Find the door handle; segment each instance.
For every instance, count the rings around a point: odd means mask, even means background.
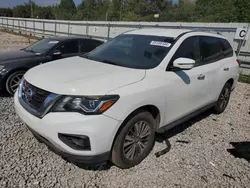
[[[204,80],[205,79],[205,75],[201,74],[202,75],[199,75],[197,79],[200,80]]]
[[[226,67],[222,70],[226,71],[229,71],[229,67]]]

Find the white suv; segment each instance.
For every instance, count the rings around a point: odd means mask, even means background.
[[[122,34],[91,52],[82,56],[74,57],[56,61],[33,68],[26,73],[18,91],[15,95],[15,107],[18,114],[37,138],[71,161],[88,165],[98,164],[110,160],[120,168],[129,168],[138,164],[149,154],[154,144],[155,132],[161,133],[204,111],[209,108],[214,108],[216,113],[223,113],[229,101],[231,91],[235,88],[238,78],[238,64],[235,53],[226,38],[222,36],[205,32],[185,30],[161,29],[141,29]]]

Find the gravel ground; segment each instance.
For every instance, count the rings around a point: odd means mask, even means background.
[[[67,162],[49,150],[44,144],[38,143],[20,120],[15,113],[13,106],[13,99],[6,97],[0,97],[0,187],[91,187],[200,187],[250,187],[250,159],[236,158],[226,150],[234,147],[229,142],[243,142],[250,141],[250,85],[239,83],[236,89],[233,93],[229,106],[223,114],[219,115],[214,115],[208,112],[178,127],[164,135],[171,142],[171,149],[168,153],[156,158],[154,154],[159,151],[165,148],[165,144],[160,142],[156,142],[154,149],[148,157],[139,165],[133,168],[126,170],[122,170],[114,166],[107,165],[96,168],[81,168],[71,163]],[[27,40],[23,37],[8,34],[4,33],[0,33],[0,51],[12,50],[27,45]],[[247,143],[242,143],[238,150],[243,157],[250,154],[242,147],[246,147]],[[248,142],[248,151],[250,147],[250,142]]]

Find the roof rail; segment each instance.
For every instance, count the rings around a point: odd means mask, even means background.
[[[195,31],[206,32],[215,34],[222,35],[222,33],[218,31],[209,30],[207,29],[202,29],[198,28],[196,29],[192,29],[192,31]]]

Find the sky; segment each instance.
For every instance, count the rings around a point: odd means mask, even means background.
[[[15,6],[15,5],[24,4],[24,2],[26,2],[29,0],[0,0],[0,7],[11,7],[11,8]],[[41,6],[45,6],[50,5],[57,4],[61,1],[59,0],[33,0],[35,3]],[[77,6],[82,0],[74,0]],[[176,1],[178,0],[174,0]]]
[[[0,7],[12,7],[16,5],[23,4],[25,4],[23,3],[29,1],[27,0],[0,0]],[[33,0],[35,3],[41,6],[44,6],[56,4],[60,2],[60,0]],[[77,6],[82,0],[74,0]]]

